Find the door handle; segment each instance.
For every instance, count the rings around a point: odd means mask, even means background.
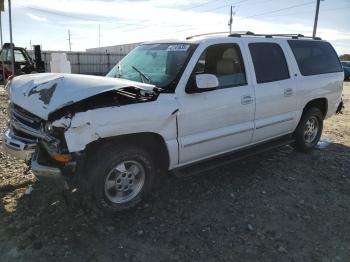
[[[288,88],[284,89],[284,96],[286,97],[294,95],[293,94],[293,89],[291,88]]]
[[[253,103],[254,99],[252,95],[243,95],[241,98],[241,104],[244,105],[245,105]]]

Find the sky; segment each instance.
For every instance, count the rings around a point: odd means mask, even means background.
[[[146,41],[178,38],[183,39],[187,36],[209,32],[228,31],[228,25],[230,6],[234,6],[233,31],[251,31],[255,33],[300,33],[306,35],[312,35],[316,0],[173,0],[16,0],[12,0],[13,40],[15,45],[30,48],[30,44],[40,44],[43,50],[69,50],[68,29],[71,33],[71,46],[73,51],[83,51],[88,48]],[[350,53],[350,0],[321,0],[317,36],[331,42],[339,54]],[[3,37],[5,42],[9,41],[8,7],[5,3],[5,10],[2,14]]]

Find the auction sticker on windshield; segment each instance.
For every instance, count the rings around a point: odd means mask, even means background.
[[[186,44],[179,44],[175,45],[169,45],[167,49],[167,51],[187,51],[189,49],[190,45]]]

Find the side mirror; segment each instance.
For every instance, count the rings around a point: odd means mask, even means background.
[[[195,79],[196,79],[197,92],[201,92],[214,90],[219,86],[219,82],[217,77],[215,75],[211,74],[198,74]]]

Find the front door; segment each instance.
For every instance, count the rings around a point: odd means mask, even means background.
[[[254,125],[254,114],[255,104],[253,87],[247,77],[246,70],[246,64],[242,57],[240,44],[236,43],[210,45],[197,50],[189,64],[193,68],[191,74],[192,79],[197,74],[213,74],[219,79],[219,86],[216,90],[199,93],[192,93],[180,92],[177,97],[179,106],[178,119],[179,161],[181,165],[233,150],[251,142]],[[195,84],[189,81],[188,85]]]

